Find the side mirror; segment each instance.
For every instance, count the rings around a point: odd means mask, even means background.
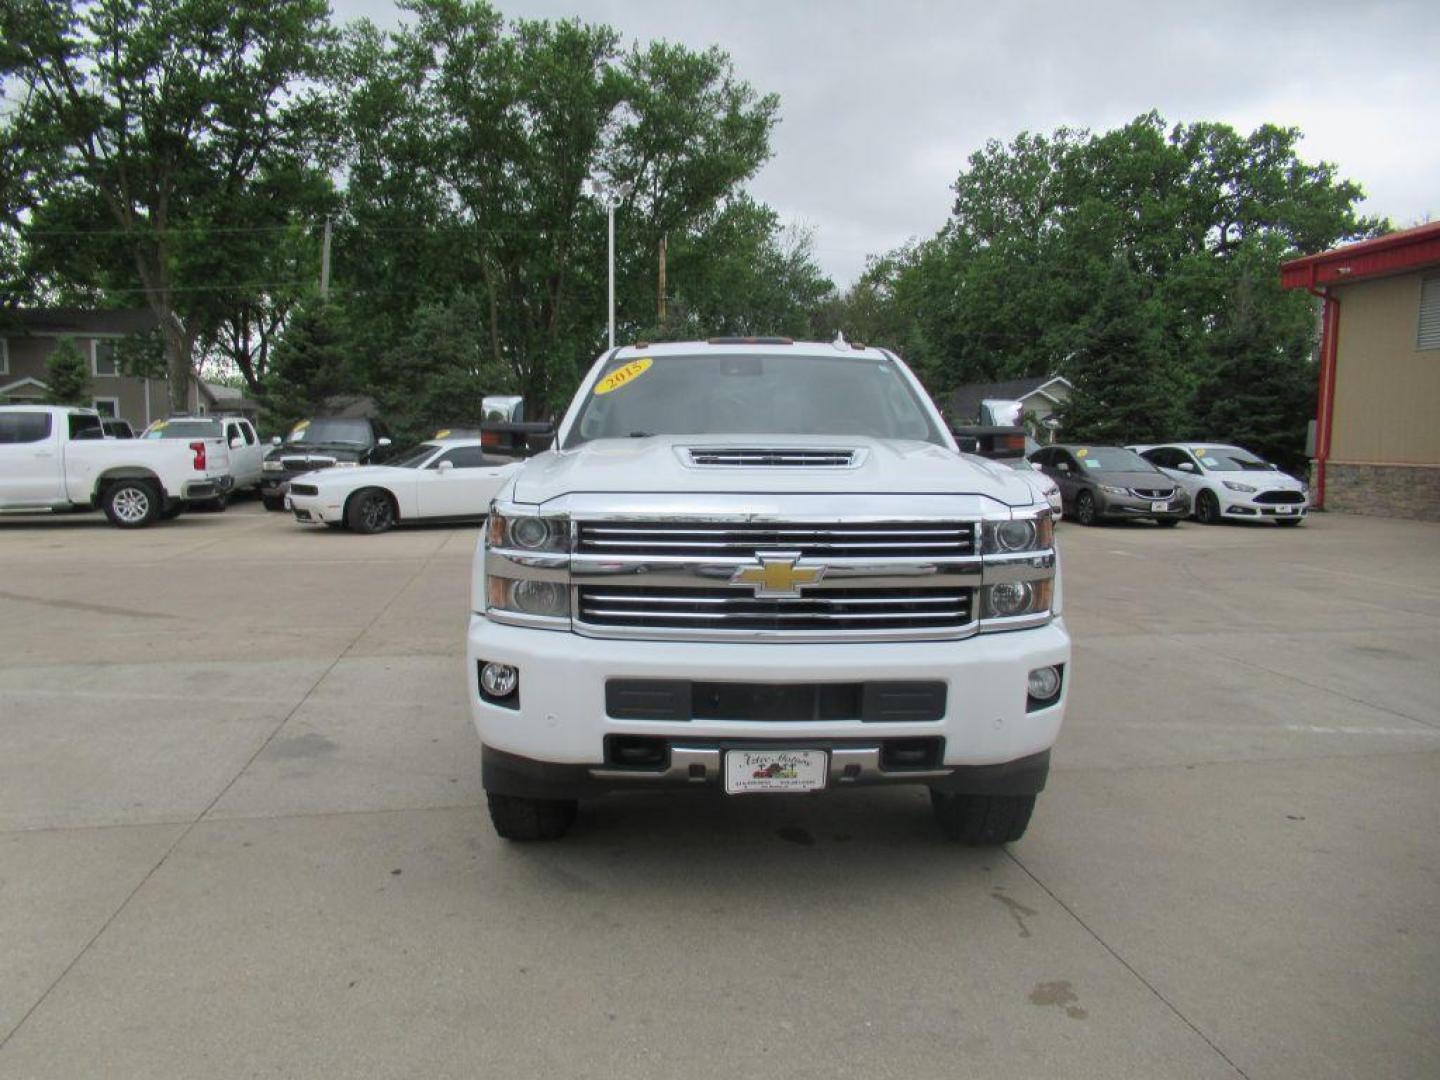
[[[270,441],[272,446],[278,446],[282,445],[282,441],[281,437],[277,435],[272,437]]]
[[[1068,463],[1064,462],[1059,462],[1054,467],[1059,472],[1068,474],[1070,471],[1070,467]]]
[[[377,447],[383,448],[392,445],[392,440],[388,437],[383,436],[377,440]]]
[[[1195,473],[1198,471],[1196,465],[1190,461],[1183,461],[1178,464],[1178,469],[1190,473]]]
[[[450,471],[454,468],[454,462],[447,460],[441,460],[435,467],[438,472],[442,473],[446,473]]]
[[[238,436],[236,436],[231,438],[229,444],[231,449],[240,449],[244,444],[244,439]]]

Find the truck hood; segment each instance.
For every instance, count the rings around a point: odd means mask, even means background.
[[[970,455],[959,454],[931,443],[851,437],[750,436],[651,436],[642,438],[595,440],[569,450],[548,452],[529,460],[517,476],[513,498],[520,503],[541,504],[565,495],[598,493],[841,494],[925,495],[970,494],[987,497],[1012,507],[1033,505],[1037,498],[1031,486],[1010,469]],[[731,449],[855,451],[851,466],[697,465],[690,460],[690,450]]]

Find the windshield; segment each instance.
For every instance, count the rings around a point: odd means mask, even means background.
[[[186,439],[219,437],[221,433],[221,423],[217,420],[196,419],[196,420],[166,420],[156,421],[143,435],[143,439]]]
[[[856,436],[927,441],[945,445],[921,403],[893,361],[861,357],[727,353],[671,356],[611,361],[581,407],[566,444],[572,446],[595,439],[673,435],[785,434],[794,435]]]
[[[1085,469],[1108,471],[1151,472],[1156,471],[1152,465],[1133,451],[1117,447],[1077,447],[1072,451]]]
[[[1271,471],[1275,467],[1245,451],[1233,448],[1209,447],[1194,447],[1194,452],[1201,463],[1207,470],[1220,472],[1241,471]]]
[[[437,444],[423,443],[418,445],[403,449],[388,460],[384,464],[390,467],[407,468],[419,468],[433,456],[441,447]]]
[[[368,446],[372,443],[370,422],[359,419],[331,419],[302,420],[292,428],[285,441],[292,443],[329,444],[340,444]]]

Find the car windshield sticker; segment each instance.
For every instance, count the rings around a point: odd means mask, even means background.
[[[1088,455],[1088,448],[1082,448],[1075,450],[1076,457],[1083,459]]]
[[[296,424],[290,433],[288,441],[302,441],[306,430],[309,426],[310,420],[302,420]]]
[[[1094,469],[1099,467],[1099,462],[1089,460],[1085,460],[1083,463],[1086,467]]]
[[[436,432],[434,438],[439,439],[447,437],[451,434],[451,429],[443,429]]]
[[[651,367],[653,362],[651,358],[642,358],[621,366],[600,379],[595,386],[594,394],[598,396],[610,393],[627,385],[639,377]]]
[[[1207,456],[1201,456],[1199,459],[1205,466],[1212,469],[1218,467],[1218,462],[1216,458]]]

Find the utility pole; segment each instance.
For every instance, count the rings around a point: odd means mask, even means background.
[[[658,316],[658,325],[663,327],[667,317],[667,262],[668,234],[662,234],[659,243],[658,298],[657,312]]]
[[[330,276],[331,246],[332,223],[328,214],[325,220],[323,236],[320,287],[320,294],[322,299],[328,299]]]

